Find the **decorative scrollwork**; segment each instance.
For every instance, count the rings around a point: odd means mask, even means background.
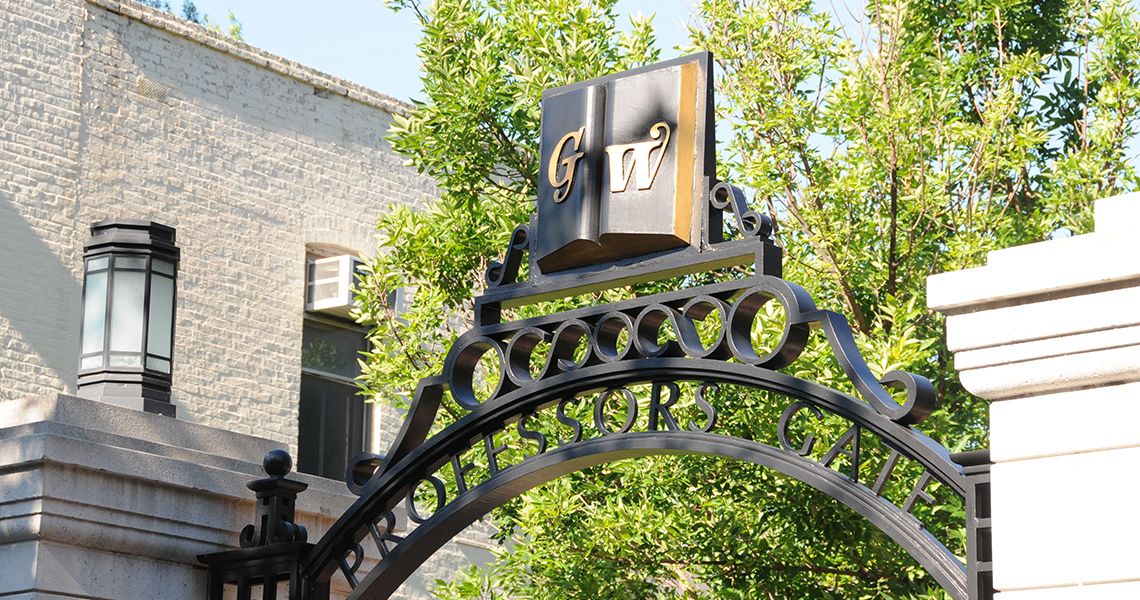
[[[512,233],[503,261],[498,261],[491,263],[486,272],[486,281],[489,288],[496,287],[517,282],[520,267],[524,251],[528,250],[530,246],[529,235],[529,228],[527,224],[520,224]]]
[[[737,187],[725,182],[719,182],[710,189],[709,201],[712,207],[729,212],[734,215],[737,228],[745,238],[755,238],[770,239],[774,230],[774,224],[769,216],[751,210],[748,206],[743,191]]]
[[[859,352],[846,318],[835,312],[818,310],[805,289],[775,277],[757,276],[749,279],[668,293],[606,306],[594,307],[519,322],[477,327],[459,337],[445,361],[443,379],[457,404],[472,411],[483,403],[476,395],[477,364],[488,359],[501,375],[484,382],[488,401],[519,388],[537,384],[550,377],[595,364],[668,357],[734,361],[773,371],[788,366],[802,354],[812,327],[822,328],[838,361],[863,398],[880,413],[901,424],[915,424],[928,417],[934,407],[934,388],[924,377],[895,370],[878,379],[871,372]],[[781,337],[768,352],[758,354],[752,339],[755,322],[763,316],[766,303],[779,302],[785,316]],[[719,331],[711,340],[702,341],[697,326],[702,322]],[[905,391],[905,401],[898,403],[890,390]],[[544,356],[533,356],[543,344],[549,348]],[[542,366],[535,375],[531,368],[536,358]]]
[[[458,511],[467,511],[466,499],[477,498],[502,472],[508,480],[519,466],[499,462],[509,455],[503,436],[510,432],[536,452],[523,458],[549,457],[579,444],[601,444],[607,437],[668,435],[687,450],[706,448],[704,439],[687,440],[687,434],[710,434],[719,414],[709,395],[718,388],[715,380],[689,379],[692,398],[679,405],[683,388],[670,378],[682,373],[721,374],[721,381],[777,380],[787,376],[776,372],[794,363],[804,352],[812,329],[820,330],[863,402],[845,395],[833,406],[819,399],[794,403],[783,412],[778,423],[778,450],[797,460],[814,461],[829,471],[833,463],[847,466],[846,479],[859,486],[860,436],[867,431],[884,437],[892,449],[873,485],[858,493],[877,503],[900,455],[918,461],[926,469],[902,508],[909,514],[918,501],[931,501],[925,487],[932,477],[962,493],[959,469],[947,460],[945,450],[909,427],[928,417],[935,405],[934,387],[922,376],[894,370],[877,379],[860,354],[845,316],[818,308],[806,290],[764,270],[751,277],[505,323],[496,314],[461,335],[449,349],[441,374],[421,381],[401,430],[386,457],[363,452],[352,459],[346,475],[348,488],[363,498],[385,499],[370,510],[368,520],[315,554],[313,564],[334,565],[354,588],[364,551],[359,541],[370,536],[381,559],[379,570],[360,585],[367,587],[384,575],[390,551],[406,539],[395,534],[394,506],[402,501],[411,525],[429,530]],[[771,246],[772,224],[768,217],[749,210],[740,190],[722,182],[712,189],[711,205],[734,214],[741,233],[757,248]],[[819,457],[807,457],[818,443],[813,433],[793,443],[788,423],[803,411],[819,420],[823,409],[855,423]],[[526,225],[515,230],[505,260],[487,270],[490,287],[516,283],[524,249],[529,247]],[[452,427],[428,439],[446,393],[468,414]],[[758,324],[780,312],[783,316],[777,341],[759,350],[753,338]],[[653,371],[650,398],[640,398],[627,384],[640,371]],[[533,420],[542,409],[562,427],[559,433],[544,432]],[[481,453],[488,481],[477,482],[477,462],[465,452]],[[954,581],[958,567],[948,564],[944,581]],[[808,399],[796,393],[807,381],[781,390]],[[595,384],[587,373],[600,376],[613,383]],[[420,536],[416,532],[405,538],[415,544]],[[404,477],[398,485],[389,480]]]
[[[385,456],[361,452],[349,462],[345,483],[359,498],[315,546],[298,549],[301,562],[290,567],[290,597],[315,600],[329,597],[330,581],[339,570],[357,598],[387,598],[429,556],[455,534],[511,498],[562,475],[601,464],[654,454],[701,454],[747,461],[801,481],[855,510],[901,546],[956,599],[993,596],[977,576],[992,557],[981,541],[988,526],[988,459],[971,459],[966,471],[943,446],[914,428],[935,408],[935,391],[928,379],[896,370],[876,377],[860,354],[845,316],[817,308],[806,290],[782,279],[782,249],[774,243],[774,218],[750,209],[742,189],[715,180],[715,162],[707,162],[715,141],[704,114],[711,106],[711,55],[703,54],[690,68],[689,57],[670,64],[685,91],[695,75],[704,78],[709,97],[680,94],[678,115],[695,114],[703,150],[690,142],[694,169],[682,168],[680,145],[674,173],[652,188],[670,138],[665,120],[650,127],[650,140],[599,146],[583,137],[586,126],[571,121],[571,133],[543,130],[544,146],[561,136],[546,166],[553,202],[538,198],[539,213],[551,211],[551,237],[539,229],[538,215],[512,232],[503,260],[487,266],[487,289],[474,303],[474,326],[451,345],[440,373],[420,380],[400,432]],[[752,265],[751,277],[503,323],[503,310],[651,281],[676,280]],[[268,479],[250,484],[268,511],[242,534],[243,546],[305,539],[305,530],[292,522],[292,499],[305,485],[283,479],[289,467],[267,457]],[[782,395],[792,400],[777,420],[774,438],[714,431],[720,413],[735,420],[744,413],[726,405],[742,397],[730,388],[760,391],[756,401]],[[803,355],[813,328],[820,331],[859,397],[781,372]],[[966,501],[967,566],[921,522],[947,490]],[[621,206],[606,213],[600,170],[585,172],[573,202],[566,202],[576,161],[601,148],[609,157],[610,193]],[[446,393],[461,408],[450,425],[438,429],[437,418]],[[636,190],[623,191],[631,176],[621,161],[628,151],[642,167]],[[647,228],[643,207],[676,217]],[[380,559],[362,576],[365,545],[374,545]],[[689,174],[709,195],[692,205]],[[518,281],[525,252],[535,252],[526,281]],[[398,536],[396,511],[407,515],[407,532]],[[607,93],[584,97],[584,106],[610,99]],[[776,341],[759,345],[757,324]],[[276,547],[246,553],[259,562]],[[253,580],[271,581],[260,564]],[[572,141],[574,154],[565,157],[562,146]],[[734,215],[726,229],[724,212]]]
[[[364,486],[384,464],[384,456],[370,452],[360,452],[349,459],[346,470],[345,479],[346,485],[352,493],[359,495]]]

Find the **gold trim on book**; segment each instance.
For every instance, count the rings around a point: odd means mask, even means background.
[[[680,65],[679,106],[677,127],[676,162],[675,172],[674,235],[687,243],[691,243],[691,231],[693,207],[693,183],[694,169],[697,157],[695,151],[696,107],[698,65],[695,61]]]

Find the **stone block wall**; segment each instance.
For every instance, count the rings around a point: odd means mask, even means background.
[[[80,148],[80,110],[82,91],[80,73],[85,6],[73,0],[0,0],[0,383],[0,399],[13,399],[74,385],[78,356],[79,259],[75,220]]]
[[[204,600],[208,577],[197,555],[233,549],[238,545],[238,532],[256,516],[254,493],[245,487],[248,481],[264,478],[262,456],[277,445],[274,441],[74,397],[59,396],[30,398],[0,403],[0,597],[21,600],[79,598],[94,600]],[[296,521],[307,527],[309,542],[315,542],[356,499],[340,483],[293,472],[289,477],[310,486],[298,496]],[[487,561],[490,555],[472,530],[436,554],[393,598],[429,599],[427,590],[435,577],[448,577],[462,564]],[[333,598],[344,598],[351,590],[340,574],[333,577]],[[397,531],[404,534],[408,523],[402,507],[397,507]],[[363,563],[361,576],[374,565],[374,558]]]
[[[183,256],[180,273],[173,392],[180,419],[273,439],[296,452],[305,244],[329,244],[367,254],[374,250],[374,221],[389,205],[419,203],[435,194],[432,182],[406,167],[383,139],[394,117],[408,108],[395,100],[253,48],[138,4],[108,0],[0,0],[0,259],[0,400],[74,391],[79,345],[82,246],[90,223],[109,217],[147,218],[176,227]]]
[[[929,306],[946,314],[947,342],[964,387],[990,403],[993,582],[1001,600],[1054,600],[1140,597],[1140,521],[1134,517],[1140,483],[1134,468],[1140,457],[1140,351],[1140,240],[1135,233],[1140,221],[1140,193],[1100,199],[1095,206],[1096,232],[989,253],[987,266],[931,277],[927,286]]]

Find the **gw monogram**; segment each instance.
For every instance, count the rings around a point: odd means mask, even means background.
[[[661,121],[652,125],[649,131],[650,141],[605,146],[604,151],[608,158],[610,192],[615,193],[625,192],[632,177],[637,174],[637,190],[648,190],[653,186],[669,144],[671,129],[667,122]],[[585,126],[569,132],[558,141],[550,157],[547,170],[548,181],[555,190],[553,200],[557,203],[564,201],[574,183],[574,176],[578,161],[585,156],[585,152],[579,150]],[[570,156],[563,156],[568,142],[573,142]],[[656,158],[651,157],[656,150]]]
[[[704,195],[708,178],[713,177],[711,134],[705,96],[711,88],[708,54],[701,54],[646,68],[549,90],[543,96],[535,245],[532,250],[539,272],[546,274],[684,247],[693,244],[693,224],[701,222],[702,203],[693,200]]]

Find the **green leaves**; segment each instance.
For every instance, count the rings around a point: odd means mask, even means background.
[[[1128,154],[1135,139],[1140,91],[1140,23],[1127,0],[1082,3],[1060,0],[868,1],[859,24],[830,12],[832,4],[797,0],[704,0],[690,33],[692,49],[711,50],[717,61],[720,177],[749,189],[752,205],[776,221],[788,279],[807,287],[820,307],[846,312],[866,361],[876,374],[903,368],[932,378],[943,404],[921,428],[957,451],[986,446],[986,406],[958,386],[940,317],[925,310],[925,280],[930,274],[976,266],[994,249],[1041,240],[1058,226],[1088,232],[1093,200],[1140,184]],[[360,318],[374,327],[362,381],[371,399],[400,404],[421,377],[439,373],[442,354],[457,334],[470,326],[471,304],[488,262],[500,256],[515,225],[529,219],[536,191],[539,108],[542,90],[656,61],[658,56],[650,20],[617,23],[614,0],[438,0],[426,8],[415,0],[390,0],[389,5],[420,16],[424,101],[391,129],[392,146],[438,183],[438,198],[423,211],[397,208],[379,218],[381,249],[362,288]],[[494,514],[509,547],[494,564],[439,585],[440,596],[452,598],[646,598],[650,597],[783,598],[941,597],[936,585],[899,547],[852,512],[816,491],[756,466],[695,457],[649,457],[572,474],[532,491]],[[726,388],[733,409],[722,414],[721,432],[770,443],[786,398]],[[962,507],[944,488],[930,487],[939,503],[919,505],[915,514],[958,553],[963,552]],[[821,335],[786,372],[845,392],[852,388]],[[820,455],[848,426],[835,419],[815,423]],[[904,500],[918,472],[901,466],[887,497]],[[397,287],[416,291],[408,311],[397,315],[385,299]],[[778,335],[780,315],[775,310],[753,336],[758,347]],[[574,298],[520,311],[516,317],[592,301]],[[867,455],[861,471],[874,474],[882,461]],[[666,288],[666,282],[637,289],[638,293]]]
[[[498,0],[451,0],[434,2],[426,9],[416,0],[389,1],[391,7],[415,11],[424,29],[419,49],[426,102],[418,102],[410,117],[397,117],[390,131],[390,143],[419,170],[437,181],[439,198],[421,212],[399,206],[379,218],[380,252],[362,286],[360,320],[373,325],[373,350],[367,357],[362,382],[370,399],[396,402],[414,390],[419,378],[437,371],[450,339],[470,325],[470,302],[488,264],[502,253],[513,228],[530,217],[536,192],[538,131],[542,90],[658,60],[648,19],[621,32],[613,7],[616,0],[584,4],[577,0],[556,0],[540,3]],[[385,303],[389,293],[399,288],[416,290],[408,312],[398,315]]]

